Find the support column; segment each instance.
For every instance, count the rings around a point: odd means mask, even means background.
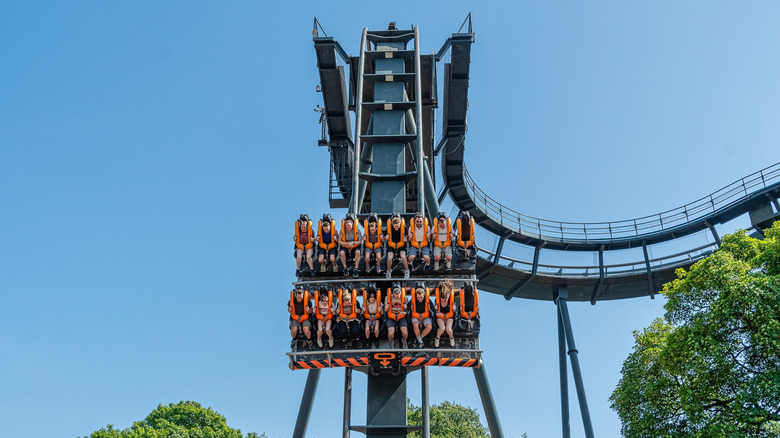
[[[561,313],[556,309],[558,328],[559,361],[560,381],[561,405],[562,437],[567,438],[571,437],[570,428],[568,389],[568,378],[566,358],[566,344],[565,331],[562,320]]]
[[[343,423],[343,438],[349,438],[350,434],[351,420],[351,412],[352,378],[352,367],[346,367],[345,372],[344,404]]]
[[[491,437],[494,438],[503,438],[503,433],[490,387],[483,360],[480,358],[477,367],[472,368],[483,406]]]
[[[293,438],[304,438],[307,428],[320,375],[321,369],[312,369],[309,370],[302,397],[298,415],[293,434]]]
[[[405,428],[407,423],[406,406],[407,397],[406,388],[406,371],[403,367],[398,375],[382,374],[375,376],[368,374],[367,379],[367,402],[366,409],[367,413],[366,420],[367,430],[366,434],[367,438],[406,438],[406,431],[397,433],[387,430],[382,430],[382,426],[391,426],[395,428]]]
[[[421,369],[422,407],[423,438],[430,438],[430,423],[429,400],[429,391],[428,367],[423,366]]]
[[[590,415],[578,358],[578,352],[575,344],[566,301],[568,297],[568,291],[565,286],[559,288],[556,301],[565,332],[568,349],[568,353],[570,360],[582,418],[586,438],[594,438]]]

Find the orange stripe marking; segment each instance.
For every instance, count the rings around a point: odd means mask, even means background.
[[[304,361],[298,361],[299,366],[304,369],[310,369],[311,367]]]
[[[440,366],[445,366],[445,364],[451,359],[447,358],[442,358],[439,363]]]
[[[340,366],[345,367],[348,365],[341,359],[335,359],[334,361]]]
[[[354,366],[360,366],[360,363],[356,360],[353,358],[348,358],[349,363]]]
[[[450,366],[459,366],[459,365],[462,361],[462,359],[455,359],[451,362]]]
[[[476,359],[469,359],[471,360],[466,361],[466,363],[461,366],[468,367],[473,366],[476,361]]]
[[[408,357],[404,357],[401,359],[401,363],[402,365],[406,365],[409,361],[412,358]]]
[[[425,366],[429,366],[434,365],[438,362],[438,359],[436,358],[431,358],[425,365]]]
[[[426,358],[418,358],[413,361],[412,366],[417,366],[421,364],[425,359]]]

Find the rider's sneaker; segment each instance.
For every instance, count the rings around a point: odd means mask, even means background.
[[[450,346],[453,347],[455,346],[455,342],[454,338],[450,337]]]
[[[404,278],[406,279],[410,278],[410,272],[407,268],[405,271],[404,269]]]
[[[437,336],[434,341],[434,345],[435,347],[439,347],[440,341],[440,340]]]
[[[348,277],[350,274],[350,269],[348,268],[344,268],[342,274],[343,272],[343,276]]]
[[[329,347],[331,347],[332,348],[334,344],[334,341],[332,337],[330,339],[329,337],[328,343]]]

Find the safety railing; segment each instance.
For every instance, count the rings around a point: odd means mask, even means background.
[[[478,187],[464,166],[464,179],[466,187],[478,209],[503,226],[519,234],[550,241],[595,244],[634,240],[640,240],[646,237],[671,231],[699,221],[708,215],[728,208],[758,190],[780,183],[780,162],[738,180],[704,197],[683,206],[653,215],[633,219],[610,222],[593,222],[587,223],[567,222],[548,220],[526,215],[497,202]]]
[[[648,260],[651,271],[672,269],[690,264],[706,257],[714,252],[717,248],[717,243],[709,243],[687,250],[672,254],[654,258]],[[561,277],[568,277],[591,278],[600,276],[600,267],[596,265],[559,265],[538,263],[537,275],[553,275]],[[603,265],[605,277],[627,276],[647,273],[647,266],[644,259],[639,260]],[[494,263],[504,265],[519,270],[532,271],[533,263],[527,260],[502,255]],[[491,258],[495,257],[495,252],[478,246],[478,253],[485,258]]]

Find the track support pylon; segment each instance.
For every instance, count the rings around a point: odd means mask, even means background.
[[[557,308],[558,318],[560,366],[561,382],[562,426],[562,436],[566,438],[570,437],[568,406],[568,386],[564,353],[567,347],[579,403],[586,438],[593,438],[594,435],[578,357],[578,351],[575,344],[566,301],[568,297],[568,288],[561,285],[554,293],[554,297]]]

